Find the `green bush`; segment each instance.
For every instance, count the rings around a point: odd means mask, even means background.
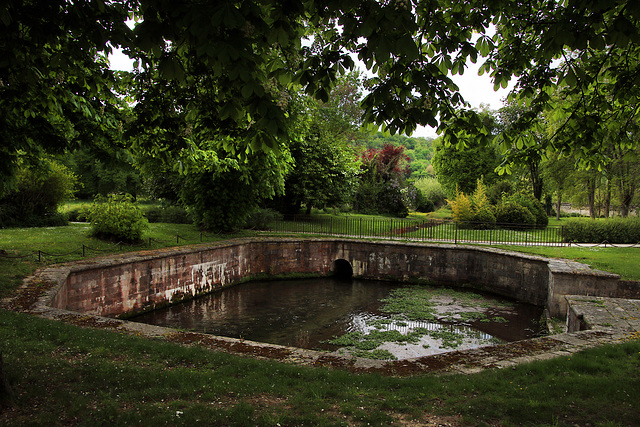
[[[548,217],[547,212],[544,205],[538,200],[534,197],[530,195],[524,194],[516,194],[506,198],[507,202],[518,204],[525,207],[533,214],[535,221],[536,225],[542,228],[546,227],[548,224]]]
[[[192,224],[193,221],[188,212],[184,208],[177,206],[169,206],[165,207],[153,206],[145,209],[144,214],[147,219],[150,223],[162,223],[185,224]]]
[[[497,224],[515,225],[518,224],[525,224],[532,225],[536,223],[534,215],[528,210],[530,209],[518,204],[508,202],[497,206],[495,215]]]
[[[444,205],[446,202],[446,194],[441,184],[434,178],[427,177],[423,177],[415,181],[414,186],[419,190],[423,197],[433,205],[433,210]]]
[[[25,227],[58,226],[67,224],[66,216],[59,213],[57,208],[65,201],[72,197],[74,188],[77,182],[76,177],[66,167],[54,160],[42,157],[36,164],[20,164],[16,178],[16,185],[0,199],[0,227],[11,227],[20,226]]]
[[[462,192],[458,192],[456,196],[453,200],[447,200],[448,203],[452,211],[453,220],[457,223],[463,223],[472,221],[474,210],[472,198],[466,195]]]
[[[455,200],[447,200],[452,210],[453,217],[459,227],[463,228],[486,229],[493,228],[496,222],[496,218],[494,214],[494,209],[486,195],[485,191],[485,187],[482,180],[478,180],[476,189],[472,195],[468,196],[461,192],[458,192]]]
[[[163,209],[161,207],[157,206],[152,206],[146,209],[145,208],[144,214],[147,219],[150,223],[158,223],[162,222],[163,213]]]
[[[435,206],[433,202],[425,197],[420,190],[417,190],[416,197],[416,211],[419,212],[426,213],[435,211]]]
[[[106,199],[101,196],[96,198],[94,202],[89,209],[88,217],[91,224],[92,234],[97,237],[102,239],[117,240],[132,242],[141,240],[143,234],[148,228],[148,221],[145,217],[141,209],[134,203],[131,195],[118,195],[112,194]]]
[[[192,224],[193,220],[187,211],[183,208],[179,206],[168,206],[163,209],[162,214],[162,222],[168,223],[179,224]]]
[[[67,220],[73,222],[86,222],[87,220],[87,209],[85,208],[75,208],[70,210],[66,212],[67,218]]]
[[[513,194],[513,187],[510,181],[506,180],[502,180],[494,183],[487,189],[487,196],[492,204],[497,205],[502,201],[503,197],[508,197]]]
[[[640,242],[640,218],[614,218],[602,220],[593,220],[585,218],[583,219],[575,219],[569,220],[563,229],[563,237],[565,241],[581,243],[602,243],[606,242],[614,244],[634,244]]]
[[[265,230],[269,229],[269,226],[275,221],[282,218],[281,214],[275,210],[262,208],[257,208],[251,212],[245,221],[244,228],[246,229]]]
[[[476,211],[471,218],[472,225],[471,223],[472,228],[479,229],[486,229],[493,228],[496,222],[496,218],[491,207],[487,206]]]

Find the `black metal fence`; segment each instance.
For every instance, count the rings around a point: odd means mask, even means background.
[[[343,236],[366,238],[378,238],[452,243],[513,244],[520,245],[561,246],[568,245],[563,240],[563,226],[540,227],[535,225],[521,224],[458,223],[448,220],[422,220],[410,218],[404,219],[356,218],[358,217],[289,216],[275,221],[270,226],[271,231],[287,233],[298,233]]]

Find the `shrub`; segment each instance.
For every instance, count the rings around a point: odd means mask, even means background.
[[[457,223],[462,223],[472,221],[473,216],[474,212],[473,205],[471,198],[462,192],[459,192],[454,200],[447,200],[452,211],[453,220]]]
[[[485,187],[481,180],[478,179],[476,189],[473,195],[469,197],[460,191],[453,201],[448,200],[450,206],[452,210],[454,220],[460,226],[466,228],[484,229],[493,228],[496,220],[492,207],[485,193]]]
[[[75,208],[68,211],[67,212],[67,220],[73,222],[86,222],[87,220],[87,209],[85,208]]]
[[[58,206],[73,196],[73,191],[77,181],[75,176],[63,165],[53,160],[46,158],[41,158],[38,164],[32,165],[22,164],[19,168],[15,187],[0,199],[0,226],[25,226],[30,227],[67,225],[66,216],[58,213]]]
[[[487,189],[487,195],[492,204],[496,205],[499,204],[503,197],[507,197],[513,194],[513,188],[512,183],[506,180],[496,182]]]
[[[569,241],[581,243],[601,243],[606,242],[614,244],[632,244],[640,242],[640,218],[614,218],[602,220],[594,220],[586,219],[573,219],[569,220],[563,229],[563,237],[565,241]]]
[[[493,212],[493,210],[490,206],[486,206],[476,211],[473,215],[471,219],[472,225],[471,223],[472,228],[481,229],[485,229],[494,228],[496,221],[496,217]]]
[[[513,203],[518,204],[525,207],[533,214],[536,225],[543,228],[548,225],[548,217],[547,212],[543,204],[533,196],[524,194],[515,194],[505,199],[509,202]]]
[[[281,214],[275,210],[262,208],[257,208],[250,213],[245,221],[244,228],[246,229],[267,230],[272,223],[277,220],[282,218]]]
[[[163,207],[153,206],[148,208],[144,211],[144,215],[150,223],[163,223],[186,224],[192,224],[193,220],[189,214],[184,208],[177,206],[169,206]]]
[[[535,224],[535,217],[529,210],[529,209],[519,204],[508,202],[497,206],[495,215],[497,224],[506,224],[510,225],[519,224],[528,224],[530,225]]]
[[[141,240],[144,231],[148,229],[148,221],[143,214],[141,209],[133,202],[132,196],[128,195],[118,195],[112,194],[106,199],[101,196],[96,198],[94,202],[90,207],[88,217],[91,224],[92,234],[97,237],[103,239],[111,239],[132,242]]]
[[[441,184],[434,178],[425,177],[417,180],[414,184],[417,189],[421,192],[423,197],[433,205],[434,210],[439,207],[444,205],[446,202],[446,194]]]
[[[162,222],[168,223],[179,224],[192,224],[193,221],[187,210],[179,206],[168,206],[163,209],[161,219],[162,217]]]
[[[424,197],[424,196],[420,190],[417,190],[416,197],[416,211],[425,213],[432,212],[436,209],[432,201]]]
[[[377,212],[381,214],[388,214],[396,217],[403,218],[408,215],[409,211],[403,192],[404,188],[400,182],[396,179],[392,179],[382,183],[382,188],[376,199],[377,205]]]
[[[152,206],[152,207],[147,208],[144,213],[145,216],[150,223],[157,223],[162,222],[163,210],[161,207],[156,206]]]

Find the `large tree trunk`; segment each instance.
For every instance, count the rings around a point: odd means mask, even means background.
[[[621,183],[620,187],[621,203],[620,211],[622,217],[627,217],[629,213],[630,207],[634,197],[635,190],[635,186],[628,185],[624,187]]]
[[[560,220],[560,214],[561,206],[562,194],[559,190],[557,193],[557,198],[556,215],[556,219],[559,220]]]
[[[541,199],[543,188],[543,179],[541,175],[539,170],[539,166],[538,162],[531,162],[529,165],[530,179],[531,177],[533,194],[537,200],[542,201]]]
[[[596,218],[595,196],[596,188],[596,178],[591,176],[588,180],[587,190],[588,194],[587,193],[588,198],[589,212],[591,218],[594,219]]]
[[[605,218],[609,218],[610,216],[611,196],[611,182],[608,178],[606,186],[606,192],[604,202],[604,211]]]

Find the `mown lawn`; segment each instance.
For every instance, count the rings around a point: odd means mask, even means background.
[[[0,413],[1,425],[236,425],[240,426],[311,425],[418,425],[422,424],[479,425],[563,425],[628,426],[640,424],[640,341],[636,339],[550,360],[531,363],[504,370],[491,370],[473,375],[423,375],[407,378],[382,377],[377,375],[356,375],[338,370],[297,366],[266,360],[258,360],[103,330],[88,329],[0,309],[0,344],[6,375],[13,391],[12,405]],[[25,258],[0,258],[0,289],[3,297],[10,296],[24,276],[45,263],[81,258],[78,253],[55,258],[47,256],[37,261],[35,249],[64,253],[84,244],[92,247],[100,245],[108,252],[136,249],[128,247],[114,247],[87,237],[87,226],[75,225],[53,229],[24,229],[0,230],[0,248],[8,256],[30,255]],[[564,252],[559,248],[549,248],[546,256],[574,256],[589,264],[611,263],[611,271],[623,273],[624,277],[640,277],[636,252],[613,248],[591,251]],[[200,233],[193,227],[151,223],[150,236],[159,241],[156,245],[175,245],[176,234],[191,238],[180,243],[200,242]],[[205,242],[231,237],[204,235]]]

